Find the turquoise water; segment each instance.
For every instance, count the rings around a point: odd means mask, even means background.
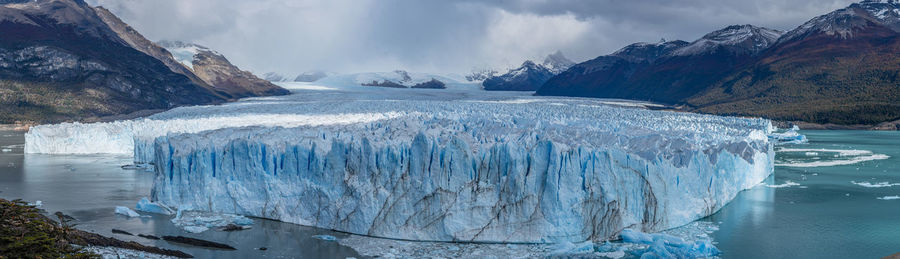
[[[779,146],[776,158],[775,174],[764,184],[742,193],[722,210],[704,220],[719,223],[719,230],[711,235],[723,253],[722,258],[879,258],[900,252],[900,199],[890,200],[878,199],[888,196],[900,196],[900,185],[891,185],[900,182],[900,132],[848,131],[800,131],[810,139],[809,144]],[[880,159],[843,165],[831,165],[859,161],[869,159]],[[790,167],[783,164],[812,167]],[[813,151],[806,150],[793,151],[799,149],[817,149]]]

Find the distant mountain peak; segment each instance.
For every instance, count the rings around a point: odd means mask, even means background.
[[[646,61],[651,62],[660,57],[668,54],[675,50],[688,44],[688,42],[679,40],[669,41],[663,38],[659,42],[655,43],[640,42],[629,45],[613,53],[612,56],[626,59],[635,62],[639,62]]]
[[[542,64],[545,67],[555,74],[558,74],[566,70],[576,63],[565,57],[561,51],[557,49],[557,51],[547,56],[544,60]]]
[[[724,48],[733,52],[755,54],[767,48],[777,41],[784,33],[783,31],[745,24],[746,25],[732,25],[727,27],[707,34],[686,46],[674,51],[671,55],[678,56],[684,56],[702,54],[718,50]]]
[[[845,8],[814,18],[784,35],[779,41],[786,42],[791,40],[803,38],[820,33],[844,39],[852,38],[855,30],[859,30],[871,26],[872,24],[884,26],[896,32],[900,32],[900,1],[896,0],[865,0],[851,5]]]

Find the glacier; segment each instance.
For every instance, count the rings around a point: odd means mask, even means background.
[[[73,123],[35,126],[26,135],[26,153],[133,153],[136,163],[154,163],[155,180],[150,199],[180,210],[203,211],[259,217],[358,234],[407,240],[538,243],[597,241],[615,239],[624,228],[652,233],[680,226],[716,212],[743,190],[757,185],[773,172],[774,157],[771,122],[766,119],[727,117],[642,109],[640,102],[529,96],[519,93],[474,91],[465,86],[447,89],[387,89],[316,82],[283,84],[295,92],[290,96],[254,98],[217,106],[182,107],[140,119],[92,124]]]

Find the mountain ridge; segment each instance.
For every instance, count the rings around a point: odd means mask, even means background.
[[[862,124],[871,125],[900,119],[900,88],[897,80],[900,76],[900,20],[900,4],[892,1],[863,1],[814,18],[773,40],[778,31],[757,27],[747,30],[745,25],[730,26],[706,35],[696,41],[653,59],[616,56],[632,45],[614,53],[582,63],[550,79],[536,93],[540,95],[553,95],[632,99],[658,102],[682,107],[687,111],[725,115],[758,116],[776,120],[847,125]],[[702,55],[677,55],[687,53],[698,54],[688,48],[710,38],[715,32],[736,31],[753,32],[754,37],[744,37],[744,43],[718,47]]]

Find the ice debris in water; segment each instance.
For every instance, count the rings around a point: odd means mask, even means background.
[[[224,227],[232,224],[243,227],[248,226],[253,224],[253,220],[243,216],[231,214],[200,211],[190,211],[178,210],[175,217],[170,221],[178,227],[188,232],[195,233],[200,233],[215,227]]]
[[[629,229],[625,229],[620,234],[623,242],[630,243],[648,245],[650,246],[646,249],[631,252],[642,258],[701,258],[717,256],[721,252],[708,240],[699,240],[692,242],[688,242],[679,237],[661,233],[651,234],[641,232]]]
[[[39,208],[42,206],[42,202],[41,200],[37,200],[33,203],[29,203],[29,205]]]
[[[808,140],[805,135],[799,134],[798,131],[800,130],[798,126],[794,125],[791,129],[781,133],[771,133],[769,136],[776,140],[776,145],[793,144],[801,144],[808,143]]]
[[[777,184],[773,185],[769,184],[766,184],[766,187],[773,188],[782,188],[794,186],[798,186],[801,184],[788,180],[784,182],[786,183],[781,184]]]
[[[133,217],[138,217],[141,215],[139,214],[133,210],[127,207],[121,206],[117,206],[115,209],[115,213],[118,214],[126,216],[130,218]]]
[[[900,199],[900,196],[893,195],[895,196],[889,196],[879,197],[876,199],[883,200],[893,200]]]
[[[134,164],[124,165],[120,167],[125,170],[130,170],[143,171],[150,172],[154,171],[155,167],[151,164],[147,163],[136,163]]]
[[[135,208],[137,211],[141,211],[151,213],[166,215],[170,215],[174,214],[174,210],[160,203],[152,202],[146,197],[144,197],[138,202]]]
[[[330,241],[336,241],[337,239],[336,237],[329,235],[314,235],[313,238],[316,238],[321,240]]]

